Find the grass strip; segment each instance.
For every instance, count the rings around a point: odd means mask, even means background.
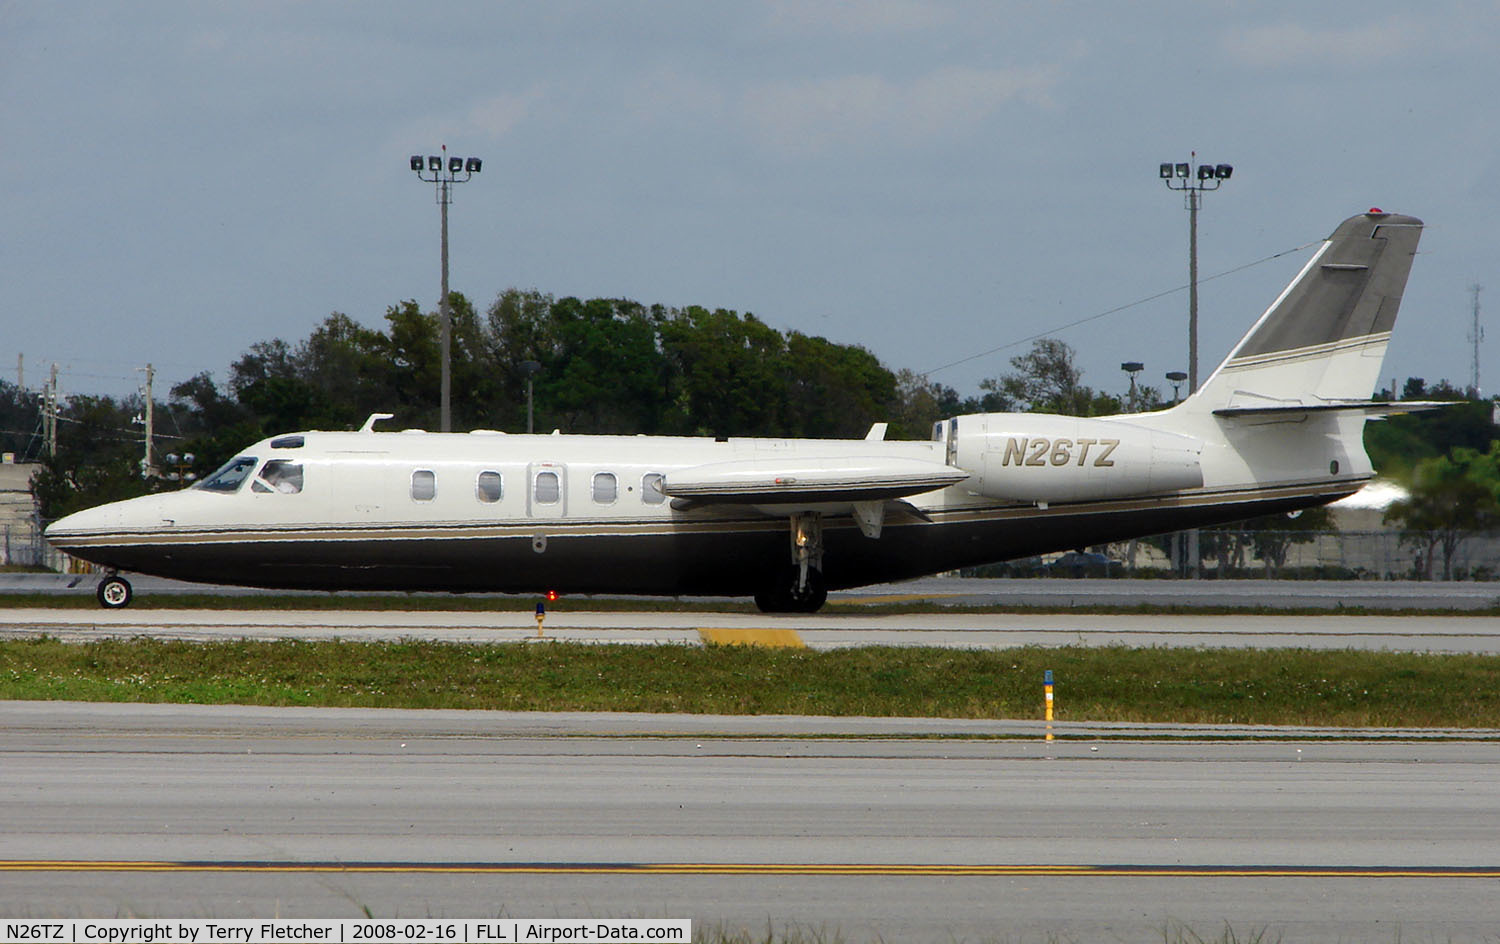
[[[1039,718],[1044,669],[1056,674],[1057,720],[1320,725],[1358,727],[1500,727],[1500,657],[1349,651],[1084,647],[984,650],[878,647],[821,651],[729,646],[607,646],[564,643],[481,645],[430,642],[276,641],[185,642],[142,639],[67,643],[45,638],[0,642],[0,698],[20,699],[360,707],[619,711],[962,718]]]

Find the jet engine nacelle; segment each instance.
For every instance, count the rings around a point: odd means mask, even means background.
[[[1043,503],[1135,497],[1202,487],[1201,440],[1142,427],[1121,418],[1102,419],[1040,414],[985,414],[959,417],[949,422],[950,448],[954,463],[972,474],[963,487],[990,498]]]

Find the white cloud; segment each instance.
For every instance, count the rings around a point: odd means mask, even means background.
[[[466,127],[492,140],[497,140],[506,136],[518,125],[525,120],[544,97],[544,90],[537,85],[519,93],[502,93],[479,102],[471,106],[466,117]]]
[[[1421,45],[1426,31],[1418,24],[1399,18],[1392,18],[1382,23],[1330,29],[1312,29],[1298,23],[1287,23],[1244,30],[1225,36],[1222,41],[1223,48],[1233,60],[1254,67],[1265,68],[1325,64],[1344,66],[1361,64],[1380,65],[1390,57]]]
[[[758,128],[764,142],[776,149],[793,153],[818,152],[832,145],[865,143],[873,139],[912,140],[960,134],[976,129],[997,109],[1017,101],[1044,108],[1051,104],[1049,93],[1057,78],[1054,67],[1019,69],[985,69],[946,67],[903,84],[870,74],[848,75],[804,83],[776,82],[753,88],[744,94],[743,105],[747,119]]]

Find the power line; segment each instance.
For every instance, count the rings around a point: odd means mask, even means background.
[[[1107,310],[1102,312],[988,349],[919,373],[923,377],[1030,342],[1062,332],[1165,297],[1189,289],[1190,283],[1184,284]],[[1324,241],[1319,239],[1241,265],[1198,280],[1199,284],[1222,278],[1287,255],[1303,251]]]

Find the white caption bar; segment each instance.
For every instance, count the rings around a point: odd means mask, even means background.
[[[287,942],[328,942],[332,944],[514,944],[564,944],[570,942],[662,942],[680,944],[691,941],[690,919],[546,919],[514,919],[316,920],[277,919],[255,920],[174,919],[71,919],[52,921],[6,919],[0,922],[0,943],[62,942],[66,944],[184,944],[283,944]]]

